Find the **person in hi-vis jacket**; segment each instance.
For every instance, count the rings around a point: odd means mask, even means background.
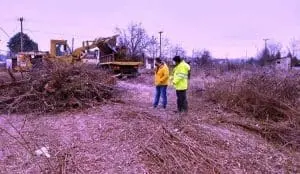
[[[188,87],[188,82],[190,78],[190,65],[183,60],[180,56],[176,56],[172,59],[175,63],[175,67],[173,71],[173,77],[172,75],[173,80],[172,81],[173,85],[176,90],[177,102],[177,109],[176,113],[177,112],[183,113],[181,112],[187,112],[188,110],[187,94],[186,94]]]

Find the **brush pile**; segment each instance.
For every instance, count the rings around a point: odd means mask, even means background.
[[[75,66],[53,63],[49,63],[27,74],[25,79],[17,81],[15,81],[13,77],[11,83],[4,83],[0,84],[0,113],[29,113],[36,112],[40,113],[51,112],[60,112],[72,108],[83,108],[90,107],[97,103],[102,102],[112,97],[113,88],[115,81],[110,74],[102,70],[98,70],[94,68],[90,68],[85,66]]]
[[[236,74],[225,78],[218,82],[211,84],[206,94],[206,98],[210,101],[221,104],[225,109],[236,112],[245,119],[231,120],[230,122],[243,127],[259,133],[268,139],[288,145],[293,145],[300,148],[300,111],[299,106],[300,92],[300,73],[285,73],[275,72],[271,72],[257,72],[240,76]]]
[[[160,127],[148,141],[146,141],[146,145],[141,149],[143,149],[139,154],[140,158],[148,169],[150,173],[219,173],[224,168],[218,161],[213,159],[213,156],[205,151],[206,146],[200,142],[196,141],[189,136],[184,138],[176,135],[164,127]],[[191,127],[188,131],[191,135],[193,131]]]

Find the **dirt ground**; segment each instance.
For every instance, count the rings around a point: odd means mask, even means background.
[[[0,173],[113,173],[240,173],[300,173],[300,153],[287,148],[274,145],[255,133],[236,126],[219,122],[217,118],[234,117],[234,114],[225,112],[218,106],[205,102],[200,95],[195,95],[191,90],[189,94],[189,104],[190,112],[186,115],[178,115],[173,112],[177,106],[173,88],[168,88],[168,108],[165,110],[161,108],[152,109],[152,101],[154,93],[154,88],[151,83],[152,78],[149,74],[135,79],[131,79],[118,82],[118,90],[119,96],[112,101],[108,101],[100,106],[82,111],[73,111],[52,115],[1,115],[0,120]],[[42,147],[49,147],[50,158],[35,155],[34,151]],[[203,83],[198,79],[193,79],[190,83]]]

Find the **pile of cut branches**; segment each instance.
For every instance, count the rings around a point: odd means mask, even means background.
[[[284,73],[282,74],[278,72],[258,72],[242,76],[234,75],[230,78],[229,77],[225,78],[219,82],[212,84],[206,93],[206,98],[211,101],[221,104],[225,108],[239,114],[245,118],[245,119],[226,120],[226,121],[243,127],[259,133],[270,140],[282,143],[286,145],[291,144],[297,147],[300,147],[300,112],[299,108],[300,90],[300,77],[299,73]]]
[[[28,113],[37,112],[42,113],[49,112],[64,111],[71,108],[83,108],[90,107],[97,103],[102,102],[112,97],[113,88],[115,81],[110,74],[102,70],[89,68],[85,66],[73,66],[64,64],[48,63],[48,64],[34,70],[27,75],[27,78],[20,81],[13,81],[10,83],[2,83],[0,90],[1,97],[0,98],[0,112],[5,113]]]
[[[139,156],[149,171],[149,173],[219,173],[225,168],[218,161],[213,159],[213,157],[205,151],[205,145],[204,147],[198,142],[194,140],[189,137],[183,138],[169,131],[169,130],[162,126],[157,129],[149,139],[145,141],[145,146],[142,146],[142,151],[139,152]]]

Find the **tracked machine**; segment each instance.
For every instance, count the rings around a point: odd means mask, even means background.
[[[47,60],[51,61],[62,62],[75,65],[80,64],[90,64],[94,65],[99,68],[107,69],[120,76],[137,76],[139,67],[142,65],[142,62],[131,58],[126,56],[127,51],[126,47],[121,47],[117,46],[117,39],[118,35],[114,35],[116,36],[102,38],[98,38],[92,41],[83,41],[82,46],[72,51],[66,40],[50,40],[50,52],[36,53],[19,53],[18,66],[18,70],[27,70],[31,69],[36,56],[44,61]]]

